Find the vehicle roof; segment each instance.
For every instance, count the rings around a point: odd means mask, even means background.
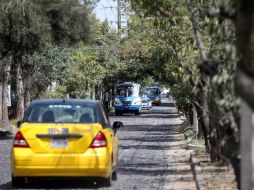
[[[54,104],[65,103],[84,103],[95,104],[99,104],[99,101],[98,100],[82,99],[36,99],[38,100],[34,100],[31,102],[31,106],[33,104],[49,104],[49,103],[53,104],[56,103]]]
[[[123,82],[125,83],[120,83],[115,85],[116,87],[127,86],[140,86],[140,84],[132,82]]]
[[[161,88],[158,86],[147,86],[144,88]]]

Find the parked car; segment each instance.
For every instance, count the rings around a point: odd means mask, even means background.
[[[147,98],[147,100],[149,104],[149,108],[152,108],[152,100],[149,98]]]
[[[110,187],[112,180],[116,180],[117,171],[118,149],[118,140],[116,134],[117,129],[123,126],[122,122],[114,122],[112,127],[104,109],[98,101],[74,99],[47,99],[33,101],[30,105],[22,121],[18,122],[19,129],[14,139],[11,161],[12,171],[12,182],[13,186],[20,186],[25,184],[27,178],[31,180],[37,177],[90,177],[98,179],[105,185]]]
[[[142,109],[146,109],[149,110],[150,109],[150,105],[147,99],[142,99]]]

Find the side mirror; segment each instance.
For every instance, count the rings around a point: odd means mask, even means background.
[[[22,122],[23,121],[17,121],[17,128],[19,128],[21,126]]]
[[[115,121],[113,124],[113,130],[115,134],[117,131],[118,130],[121,128],[123,128],[123,123],[120,121]]]

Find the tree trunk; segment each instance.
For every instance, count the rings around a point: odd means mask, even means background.
[[[199,119],[201,125],[203,134],[205,141],[205,145],[208,152],[210,152],[211,148],[211,146],[209,140],[209,131],[210,133],[209,124],[209,111],[207,99],[207,94],[208,92],[207,87],[203,87],[199,96],[200,98],[198,100],[199,105],[196,106],[197,112],[200,119],[200,121]]]
[[[198,128],[199,130],[198,121],[197,112],[195,106],[196,105],[191,106],[193,107],[193,115],[192,113],[193,117],[193,121],[192,119],[193,123],[192,121],[193,132],[193,136],[196,140],[197,139],[199,131]]]
[[[199,26],[194,16],[193,9],[194,11],[193,7],[192,0],[186,0],[187,6],[189,12],[189,16],[191,21],[194,33],[197,45],[199,50],[200,56],[203,62],[204,60],[204,63],[208,59],[205,51],[205,47],[202,41],[200,31]]]
[[[237,93],[243,98],[250,107],[254,110],[254,98],[253,100],[254,94],[254,57],[254,19],[253,21],[254,15],[254,0],[236,0],[237,4],[237,8],[238,12],[237,13],[236,26],[237,44],[241,54],[241,59],[239,62],[239,70],[235,80]]]
[[[25,109],[29,106],[31,99],[30,100],[31,96],[30,98],[30,93],[28,89],[26,92],[25,90],[24,97],[24,103]]]
[[[31,99],[30,94],[30,90],[32,86],[31,83],[32,83],[32,79],[31,76],[27,76],[30,75],[25,73],[25,75],[23,75],[23,79],[24,95],[24,105],[25,109],[29,106]],[[54,88],[53,85],[53,83],[51,84],[52,86],[50,87]]]
[[[101,82],[100,87],[100,100],[103,101],[103,93],[104,89],[103,88],[103,84]]]
[[[9,97],[9,90],[8,86],[10,75],[10,70],[12,61],[12,57],[10,56],[9,56],[3,61],[5,62],[3,65],[3,72],[2,89],[2,103],[1,116],[2,124],[0,127],[1,127],[1,131],[9,131],[10,129],[10,125],[8,111],[8,105],[7,105]]]
[[[22,75],[21,63],[19,59],[16,59],[15,63],[16,85],[17,102],[16,118],[18,119],[22,119],[24,114],[24,89]]]
[[[242,162],[241,167],[241,187],[243,190],[248,189],[254,189],[253,178],[254,180],[254,158],[253,154],[254,124],[253,120],[254,100],[254,49],[254,0],[236,0],[236,8],[237,12],[236,19],[236,25],[237,47],[241,55],[241,59],[238,63],[238,71],[235,80],[236,92],[240,95],[243,100],[242,102],[241,119],[241,156]],[[248,160],[248,166],[247,163]]]
[[[202,130],[204,135],[206,147],[209,152],[211,149],[211,147],[209,141],[209,131],[210,133],[209,126],[209,109],[207,100],[208,96],[208,92],[207,85],[208,80],[207,77],[202,75],[202,72],[201,74],[201,81],[205,82],[205,84],[201,84],[202,87],[201,88],[200,87],[201,95],[199,99],[201,107],[201,110],[199,107],[198,113],[200,117],[200,122],[202,126]],[[187,10],[188,8],[190,20],[192,24],[193,30],[195,37],[196,42],[198,47],[200,56],[203,62],[207,62],[208,58],[206,53],[205,51],[205,47],[202,41],[200,30],[199,26],[195,18],[193,11],[193,5],[192,0],[186,0]]]
[[[2,123],[3,123],[2,120],[2,112],[3,98],[3,90],[2,86],[4,77],[3,78],[4,73],[4,69],[5,67],[1,59],[0,61],[0,65],[1,63],[0,68],[1,73],[0,75],[1,79],[0,77],[0,88],[1,86],[0,91],[0,128],[3,128]]]
[[[91,99],[94,100],[96,99],[96,88],[95,84],[92,88]]]

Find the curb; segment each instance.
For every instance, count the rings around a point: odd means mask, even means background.
[[[197,158],[195,150],[199,150],[204,148],[206,148],[202,146],[202,147],[190,144],[187,143],[191,141],[191,138],[188,138],[185,132],[191,128],[189,127],[184,130],[184,136],[187,141],[186,146],[187,144],[187,151],[189,148],[190,152],[190,159],[189,157],[190,164],[194,178],[196,185],[197,190],[206,190],[208,189],[207,184],[204,178],[202,169],[199,164],[199,160]]]
[[[206,180],[205,182],[203,174],[202,169],[199,165],[199,162],[196,156],[196,153],[193,151],[191,151],[190,154],[190,164],[193,172],[194,178],[196,184],[197,190],[206,190],[208,189],[206,184]]]
[[[200,150],[205,151],[206,150],[205,146],[201,145],[197,145],[189,143],[187,143],[187,149],[190,150],[195,150],[199,151]]]

